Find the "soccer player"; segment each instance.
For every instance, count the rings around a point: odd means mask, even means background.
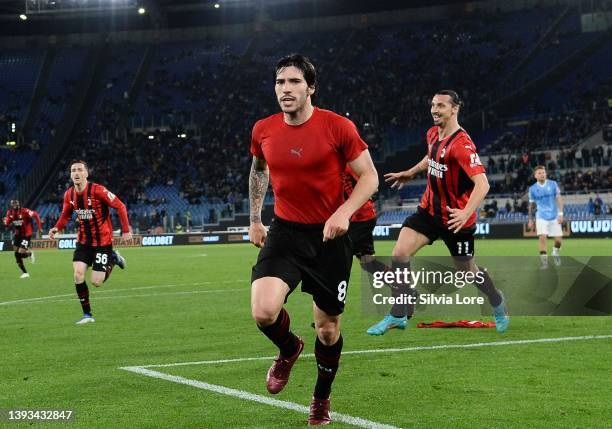
[[[89,292],[85,277],[88,267],[92,266],[91,282],[98,288],[108,278],[115,264],[124,270],[125,266],[125,259],[112,248],[112,237],[113,231],[109,208],[113,208],[118,211],[120,221],[122,229],[122,240],[128,240],[132,239],[126,207],[119,198],[101,185],[88,182],[88,167],[85,161],[78,160],[71,163],[70,172],[73,185],[65,192],[64,196],[62,212],[56,224],[49,232],[50,239],[54,239],[58,231],[63,229],[76,211],[78,223],[77,245],[73,255],[74,279],[77,293],[84,315],[76,324],[94,323],[89,300]]]
[[[536,233],[539,238],[539,249],[542,267],[548,268],[547,243],[547,237],[554,237],[554,245],[552,253],[555,265],[561,265],[561,259],[559,253],[562,242],[563,205],[564,205],[557,182],[553,180],[548,180],[546,170],[544,166],[540,165],[535,167],[534,174],[536,181],[529,189],[529,219],[528,226],[531,230],[534,224],[533,217],[534,211],[537,209],[535,216]]]
[[[439,238],[444,241],[458,270],[477,274],[480,270],[474,262],[474,237],[476,217],[475,211],[482,202],[489,189],[489,183],[471,138],[457,121],[462,102],[458,94],[451,90],[442,90],[435,94],[431,103],[431,114],[435,125],[427,131],[427,155],[417,164],[406,171],[385,174],[386,182],[392,182],[391,187],[400,189],[420,172],[427,171],[427,185],[416,213],[408,217],[404,222],[397,242],[392,253],[394,269],[409,268],[409,259],[426,245],[430,245]],[[505,332],[509,323],[503,296],[494,286],[490,277],[486,271],[482,271],[483,283],[473,283],[487,296],[492,307],[498,333]],[[405,328],[408,316],[413,312],[413,306],[396,303],[386,317],[367,331],[373,335],[382,335],[392,328]],[[394,293],[411,293],[398,286],[393,289]]]
[[[303,291],[312,295],[316,337],[314,346],[318,372],[308,419],[309,425],[324,425],[332,422],[329,415],[331,386],[338,368],[343,342],[340,330],[340,322],[346,299],[353,252],[347,234],[351,217],[377,190],[378,178],[367,147],[351,121],[330,111],[314,107],[311,99],[316,89],[316,70],[308,58],[297,54],[284,57],[278,62],[275,72],[275,93],[281,112],[259,121],[253,126],[251,148],[253,159],[249,181],[250,213],[249,237],[253,244],[262,248],[252,272],[251,311],[258,328],[278,347],[279,353],[266,376],[267,391],[278,394],[288,382],[291,369],[304,348],[304,342],[290,330],[290,317],[282,306],[301,281]],[[268,233],[261,220],[261,209],[270,179],[275,197],[275,216]],[[349,199],[344,200],[342,176],[347,163],[359,178]]]
[[[32,220],[36,220],[37,230],[40,234],[41,228],[41,219],[37,212],[27,208],[21,208],[19,200],[11,200],[9,209],[8,209],[3,223],[8,227],[12,226],[14,229],[14,235],[13,242],[15,259],[17,264],[22,272],[20,279],[31,277],[24,265],[23,259],[30,257],[31,263],[35,263],[35,259],[34,252],[29,249],[29,247],[33,231],[32,228]]]

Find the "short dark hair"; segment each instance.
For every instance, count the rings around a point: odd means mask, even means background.
[[[275,70],[275,79],[282,68],[293,66],[297,68],[301,71],[308,86],[316,89],[317,83],[316,69],[308,57],[298,54],[290,54],[280,59],[277,63]]]
[[[436,95],[447,95],[451,97],[451,103],[455,106],[461,107],[465,104],[457,92],[453,90],[441,90],[436,92]]]
[[[71,160],[70,167],[75,164],[78,163],[79,163],[83,164],[86,170],[88,171],[89,169],[88,165],[84,160],[78,159],[76,159],[72,161]]]

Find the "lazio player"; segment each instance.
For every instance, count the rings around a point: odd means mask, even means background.
[[[554,245],[552,253],[555,265],[560,265],[561,261],[559,253],[562,243],[563,201],[560,193],[560,189],[556,181],[548,180],[546,170],[544,166],[540,165],[535,167],[534,172],[534,176],[537,181],[529,189],[529,228],[533,228],[533,216],[535,208],[535,218],[536,232],[539,238],[539,246],[540,256],[543,268],[548,267],[547,246],[547,236],[554,238]]]

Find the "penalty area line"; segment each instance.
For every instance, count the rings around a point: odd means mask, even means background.
[[[506,346],[530,344],[595,340],[612,339],[612,335],[593,335],[589,336],[564,337],[548,338],[543,338],[520,340],[514,340],[465,344],[445,344],[425,346],[421,346],[398,348],[355,350],[343,351],[341,355],[354,355],[380,353],[395,353],[419,351],[447,349],[463,349],[498,346]],[[229,359],[199,361],[171,363],[165,364],[140,365],[139,368],[159,368],[194,365],[201,365],[220,364],[274,359],[277,356],[267,356],[263,357],[249,357]],[[300,357],[314,357],[313,353],[305,353]]]
[[[296,403],[276,399],[244,391],[177,376],[167,374],[157,371],[150,370],[142,367],[135,366],[133,367],[123,367],[119,369],[154,378],[194,387],[216,393],[280,408],[299,412],[305,414],[309,414],[309,407],[304,406]],[[332,412],[330,413],[332,420],[362,428],[377,429],[399,429],[398,427],[340,413]]]

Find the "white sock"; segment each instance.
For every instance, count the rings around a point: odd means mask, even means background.
[[[540,257],[542,265],[547,265],[548,263],[548,259],[547,254],[541,254]]]
[[[552,251],[552,255],[555,256],[559,256],[559,254],[560,248],[554,247],[553,247]]]

